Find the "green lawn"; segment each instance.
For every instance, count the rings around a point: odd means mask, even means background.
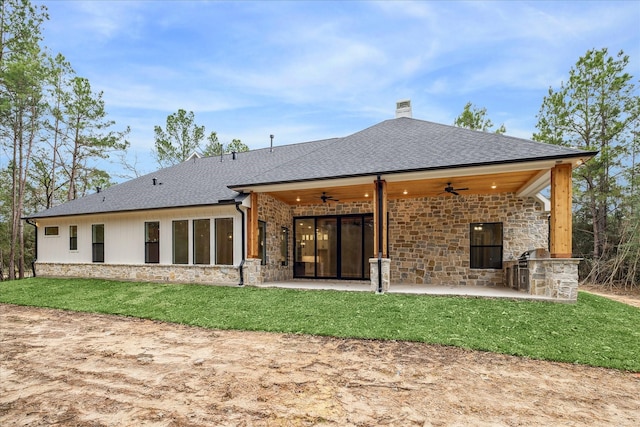
[[[308,291],[189,285],[172,285],[81,279],[57,279],[35,278],[25,280],[0,283],[0,302],[81,311],[131,316],[219,329],[253,330],[386,340],[406,340],[455,346],[540,359],[577,363],[640,372],[640,309],[581,292],[576,305],[541,302],[393,294],[377,295],[373,293],[333,291]]]

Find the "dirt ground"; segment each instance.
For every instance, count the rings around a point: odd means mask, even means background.
[[[601,286],[593,285],[581,285],[579,290],[591,293],[618,301],[630,305],[640,308],[640,288],[636,288],[632,290],[616,289],[608,289]]]
[[[300,426],[317,425],[350,426],[438,426],[442,425],[505,426],[554,425],[573,426],[640,426],[640,374],[541,361],[417,343],[369,341],[253,332],[217,331],[138,319],[76,313],[56,310],[0,305],[0,426]]]

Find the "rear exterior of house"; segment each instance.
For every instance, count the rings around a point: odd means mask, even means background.
[[[405,114],[344,138],[336,138],[210,158],[197,158],[56,207],[28,218],[37,228],[38,241],[36,271],[39,276],[96,277],[131,280],[238,285],[299,279],[368,280],[374,290],[384,292],[395,284],[432,285],[504,286],[511,283],[511,271],[522,252],[541,248],[551,255],[531,262],[526,292],[566,300],[577,299],[577,260],[570,257],[571,169],[595,154],[412,119]],[[538,194],[551,183],[551,201]]]
[[[242,259],[241,239],[243,218],[234,205],[145,211],[38,219],[38,275],[103,277],[130,280],[238,284],[240,280],[238,267]],[[548,248],[548,214],[540,202],[508,193],[497,195],[478,195],[463,197],[409,198],[389,200],[388,250],[391,263],[391,283],[426,285],[463,285],[504,286],[503,261],[513,260],[531,248]],[[369,202],[336,202],[328,204],[290,206],[269,195],[259,195],[259,259],[261,282],[286,281],[294,278],[370,280],[369,259],[374,257],[373,203]]]

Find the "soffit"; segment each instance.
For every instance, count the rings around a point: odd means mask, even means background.
[[[456,196],[445,192],[444,188],[450,183],[455,188],[469,188],[459,192],[461,196],[476,194],[495,194],[508,192],[517,193],[528,183],[544,172],[544,169],[532,169],[530,170],[509,172],[448,177],[424,177],[419,179],[405,180],[387,180],[387,197],[393,199],[443,196],[452,197]],[[288,188],[278,191],[266,191],[266,193],[290,205],[320,204],[323,192],[334,199],[328,202],[332,203],[336,200],[344,202],[371,201],[375,194],[375,177],[369,177],[369,182],[349,185],[338,185],[332,181],[314,182],[314,186],[309,186],[305,188]],[[341,184],[345,184],[344,180]]]

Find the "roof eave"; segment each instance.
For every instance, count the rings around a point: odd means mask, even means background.
[[[320,177],[260,183],[248,183],[228,186],[229,189],[240,192],[254,191],[259,192],[271,191],[278,187],[280,191],[286,189],[319,188],[324,187],[329,180],[332,186],[355,185],[372,182],[370,178],[380,176],[390,182],[396,181],[439,178],[511,172],[516,171],[543,169],[549,169],[557,164],[569,162],[575,165],[574,159],[579,159],[583,162],[595,156],[598,152],[582,152],[570,154],[504,161],[486,162],[461,165],[447,165],[435,167],[388,171],[379,171],[328,177]]]
[[[227,199],[229,200],[221,199],[214,203],[207,203],[187,205],[169,206],[130,209],[116,210],[110,210],[95,212],[86,212],[52,215],[38,215],[38,214],[21,217],[22,220],[39,219],[55,218],[72,217],[94,215],[116,214],[123,213],[127,213],[173,209],[177,209],[194,208],[210,206],[223,206],[236,203],[237,202],[242,202],[247,195],[241,198],[237,197],[233,199]]]

